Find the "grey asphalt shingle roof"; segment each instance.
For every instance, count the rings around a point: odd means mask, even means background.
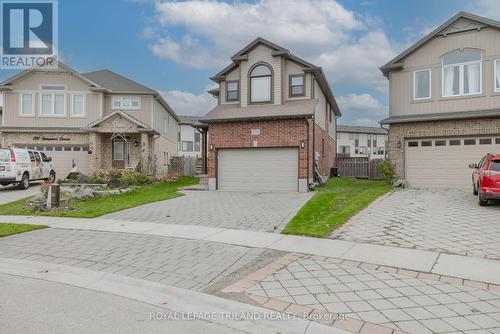
[[[157,92],[147,87],[107,69],[92,72],[84,73],[82,75],[104,88],[109,90],[113,92],[136,93],[152,94],[156,94]]]
[[[290,101],[283,104],[276,105],[272,104],[268,105],[258,105],[245,107],[241,108],[239,104],[226,104],[218,105],[207,114],[200,122],[204,123],[225,121],[238,120],[272,119],[282,119],[291,118],[310,117],[314,114],[317,103],[317,99],[305,99],[307,100]]]
[[[383,129],[380,127],[359,126],[338,125],[337,126],[337,132],[358,133],[379,134],[387,134],[387,130]]]
[[[179,124],[195,125],[199,125],[200,124],[200,120],[204,118],[205,117],[199,116],[190,116],[178,115],[179,119],[180,119]]]

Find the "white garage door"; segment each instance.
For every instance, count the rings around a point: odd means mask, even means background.
[[[222,149],[218,151],[218,189],[222,190],[245,191],[298,191],[298,149],[254,149]]]
[[[57,178],[63,178],[67,176],[69,172],[72,168],[74,162],[78,172],[85,174],[89,174],[89,165],[90,157],[88,153],[88,148],[83,146],[71,146],[44,147],[44,150],[42,150],[47,156],[52,157],[52,162]]]
[[[461,188],[465,189],[472,188],[471,178],[472,170],[468,167],[470,163],[479,162],[482,157],[488,153],[500,153],[500,135],[493,137],[459,138],[450,138],[407,140],[405,144],[405,172],[406,178],[411,186],[425,188]]]

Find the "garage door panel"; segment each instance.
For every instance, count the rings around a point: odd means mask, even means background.
[[[90,169],[89,164],[89,156],[87,151],[43,151],[47,156],[52,157],[52,164],[58,178],[62,178],[66,177],[71,170],[74,162],[77,168],[77,171],[84,174],[88,174]]]
[[[479,137],[476,137],[476,145],[464,145],[463,139],[461,139],[460,145],[449,145],[449,140],[458,138],[448,138],[413,140],[408,140],[405,144],[405,172],[406,178],[410,184],[415,187],[432,188],[455,188],[468,189],[472,187],[471,180],[472,170],[468,167],[470,163],[479,162],[482,157],[488,153],[500,152],[500,144],[491,144],[483,145],[479,144]],[[434,146],[436,140],[446,140],[446,146]],[[433,146],[421,146],[422,141],[431,141]],[[418,142],[419,147],[409,147],[407,142]],[[495,138],[491,137],[493,143],[495,143]]]
[[[255,149],[222,149],[218,151],[218,189],[222,190],[245,191],[297,191],[298,185],[298,149]]]

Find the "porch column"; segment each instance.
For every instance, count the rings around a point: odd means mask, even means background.
[[[90,166],[90,172],[92,172],[102,168],[102,156],[103,154],[102,139],[100,134],[96,132],[89,132],[89,152],[91,150],[89,168]]]
[[[207,139],[207,135],[208,129],[201,129],[202,133],[202,150],[201,154],[202,160],[202,174],[206,174],[208,173],[207,154],[207,144],[208,146]]]
[[[147,133],[141,133],[141,173],[145,173],[149,172],[150,158],[150,145],[149,134]]]

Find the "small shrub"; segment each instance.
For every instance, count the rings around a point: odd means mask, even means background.
[[[396,188],[400,188],[405,189],[409,187],[409,182],[403,179],[398,179],[393,183],[393,187]]]
[[[380,162],[378,166],[384,176],[384,179],[391,183],[393,182],[394,174],[394,172],[392,164],[388,160],[384,160]]]
[[[100,184],[106,184],[112,188],[126,188],[130,186],[135,186],[148,185],[154,183],[154,178],[150,176],[145,175],[134,170],[129,170],[110,169],[106,170],[99,170],[94,172],[89,178],[89,183]]]

